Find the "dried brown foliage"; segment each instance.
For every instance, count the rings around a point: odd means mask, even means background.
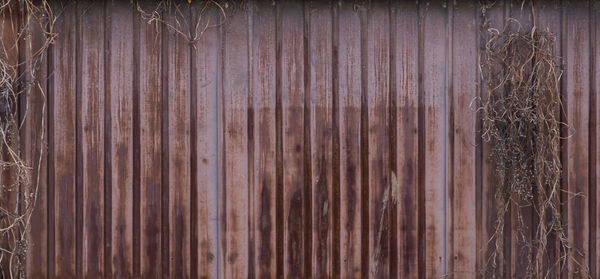
[[[561,212],[561,195],[566,192],[561,186],[560,140],[570,135],[561,135],[561,130],[568,124],[561,122],[562,106],[560,92],[561,69],[554,51],[555,35],[548,31],[538,30],[534,23],[532,30],[525,30],[516,19],[509,18],[501,31],[484,25],[488,38],[480,61],[486,92],[480,109],[483,126],[482,136],[484,141],[492,144],[490,158],[495,164],[498,183],[495,187],[496,216],[495,229],[491,241],[494,247],[486,268],[486,276],[493,278],[503,277],[501,263],[504,258],[504,228],[507,221],[516,229],[518,254],[526,256],[526,278],[545,278],[559,274],[570,263],[584,271],[588,268],[575,261],[574,253],[580,253],[569,245]],[[532,210],[538,221],[535,225],[524,221],[525,210]],[[557,240],[556,251],[547,249],[549,238]],[[516,222],[507,215],[510,207],[516,216]]]

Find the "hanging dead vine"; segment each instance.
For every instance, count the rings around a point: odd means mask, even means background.
[[[498,183],[495,187],[496,220],[491,243],[495,246],[488,260],[487,276],[493,278],[502,277],[500,263],[504,258],[503,251],[504,229],[507,222],[516,228],[518,253],[525,256],[526,278],[545,278],[567,268],[567,262],[587,277],[589,273],[584,263],[577,262],[575,254],[580,253],[569,244],[561,212],[561,195],[566,192],[561,186],[560,139],[570,135],[561,135],[561,129],[568,124],[561,122],[562,106],[560,95],[560,81],[562,74],[554,49],[556,36],[548,31],[538,30],[534,23],[531,30],[525,30],[517,19],[509,18],[501,30],[489,27],[486,15],[487,6],[482,5],[483,28],[488,37],[480,60],[485,89],[483,104],[480,108],[483,126],[482,136],[484,141],[492,144],[490,157],[495,164]],[[525,221],[524,213],[530,207],[539,221],[534,225]],[[557,240],[557,252],[547,249],[549,237]],[[516,221],[506,217],[510,207],[516,216]]]
[[[37,200],[38,181],[32,181],[32,169],[32,165],[40,165],[43,150],[38,150],[39,157],[32,162],[27,162],[23,157],[19,142],[20,130],[29,114],[27,101],[34,94],[41,94],[45,100],[44,90],[40,85],[37,76],[39,68],[55,35],[53,31],[54,20],[52,10],[47,1],[17,0],[2,0],[0,7],[1,32],[0,65],[0,165],[2,169],[0,175],[0,268],[3,278],[25,278],[24,266],[26,254],[30,251],[26,235],[30,227],[30,218]],[[45,106],[42,107],[41,118],[29,121],[40,121],[43,132]],[[25,61],[19,59],[19,53],[25,53]],[[43,142],[44,134],[40,132],[40,142]],[[35,44],[33,33],[38,34],[35,38]]]

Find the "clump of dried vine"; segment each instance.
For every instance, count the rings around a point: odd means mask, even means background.
[[[491,143],[492,148],[490,157],[495,164],[498,181],[495,194],[496,214],[495,230],[491,241],[495,247],[489,259],[487,271],[490,278],[502,277],[499,264],[503,257],[503,236],[505,223],[512,220],[505,218],[510,207],[517,217],[512,226],[516,228],[519,249],[518,253],[526,258],[526,277],[531,278],[547,278],[553,271],[562,270],[569,261],[581,270],[587,270],[574,260],[573,253],[579,253],[569,245],[564,224],[561,217],[561,194],[565,192],[561,187],[561,168],[560,151],[561,129],[566,123],[561,122],[562,106],[559,87],[562,71],[559,66],[554,52],[555,36],[548,31],[538,30],[535,26],[530,30],[524,30],[516,19],[508,19],[503,30],[487,28],[488,38],[481,60],[481,64],[486,92],[481,110],[483,128],[482,135],[484,141]],[[531,208],[539,221],[535,225],[527,223],[524,214],[525,208]],[[551,251],[547,248],[549,236],[557,240],[557,251]],[[533,229],[533,236],[529,233]]]
[[[38,181],[32,181],[32,165],[39,165],[42,149],[35,153],[40,156],[37,162],[26,162],[22,156],[20,141],[20,130],[28,114],[27,102],[32,94],[44,94],[37,78],[38,69],[54,36],[52,27],[54,22],[51,8],[45,0],[33,2],[32,0],[2,0],[0,4],[0,156],[0,245],[0,270],[3,278],[25,278],[24,264],[29,245],[27,239],[27,232],[30,226],[30,218],[36,203]],[[30,119],[30,121],[39,121],[43,128],[44,118]],[[33,43],[33,32],[44,36],[35,35],[37,41]],[[26,59],[19,59],[20,54]],[[43,107],[40,115],[44,116]],[[42,131],[40,143],[44,136]]]

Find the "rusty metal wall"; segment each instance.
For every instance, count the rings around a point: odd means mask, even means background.
[[[494,224],[494,171],[488,155],[489,147],[480,140],[481,124],[469,104],[482,93],[477,58],[483,41],[481,9],[467,1],[347,2],[254,1],[225,7],[226,19],[214,8],[204,10],[202,1],[193,0],[190,8],[185,0],[179,7],[189,21],[211,25],[194,45],[162,24],[148,24],[129,1],[81,1],[60,6],[55,28],[59,35],[48,54],[40,79],[47,98],[31,93],[29,115],[25,122],[23,151],[35,169],[39,166],[39,195],[29,234],[30,246],[26,264],[28,278],[127,277],[216,278],[281,277],[466,278],[481,277],[493,245],[488,243]],[[487,11],[492,27],[500,28],[505,18],[516,17],[527,27],[534,23],[557,34],[556,53],[563,58],[564,73],[561,88],[567,118],[576,133],[562,143],[565,189],[582,195],[564,201],[563,211],[572,245],[584,255],[576,258],[589,266],[593,278],[600,276],[600,210],[598,206],[600,171],[598,146],[600,74],[600,11],[598,2],[570,1],[536,3],[534,12],[519,1],[498,3]],[[507,278],[523,277],[526,265],[514,228],[506,226],[505,259],[499,263]],[[39,145],[43,147],[41,166],[37,162]],[[46,122],[38,123],[44,103]],[[531,215],[524,221],[532,225],[536,220]],[[43,141],[38,140],[42,130],[47,134]]]

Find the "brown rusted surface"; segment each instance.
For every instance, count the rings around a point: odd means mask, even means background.
[[[254,164],[254,180],[254,193],[249,194],[254,197],[254,205],[253,209],[254,218],[248,218],[254,220],[254,244],[255,253],[249,265],[255,266],[255,278],[276,277],[276,233],[275,229],[276,221],[276,188],[276,137],[274,128],[276,123],[275,115],[276,89],[276,27],[273,23],[276,19],[276,7],[265,2],[261,6],[257,7],[252,17],[252,26],[250,39],[252,55],[251,82],[254,108],[253,113],[254,124],[253,128],[254,138],[254,158],[249,158]]]
[[[476,216],[477,206],[475,175],[476,168],[469,168],[464,166],[475,166],[476,142],[475,120],[476,115],[470,108],[471,101],[477,96],[475,78],[478,74],[477,59],[477,34],[476,9],[474,3],[455,3],[450,7],[453,11],[451,52],[452,62],[452,99],[447,101],[452,103],[452,117],[448,120],[453,123],[449,132],[453,139],[453,145],[451,146],[453,175],[451,190],[452,207],[451,211],[453,241],[452,248],[448,255],[449,261],[448,271],[457,278],[475,277],[477,251],[476,246]]]
[[[360,156],[360,129],[361,85],[360,56],[361,48],[360,33],[354,31],[360,30],[360,18],[352,9],[352,5],[337,5],[339,21],[338,66],[339,83],[340,125],[340,237],[341,278],[355,278],[361,275],[361,213],[360,176],[361,171]]]
[[[424,127],[418,127],[424,130],[424,158],[424,206],[425,230],[421,236],[425,238],[424,256],[425,260],[425,278],[438,277],[447,273],[447,256],[445,252],[447,248],[447,217],[446,186],[448,177],[447,154],[446,142],[448,138],[447,122],[448,112],[447,86],[446,79],[448,47],[447,42],[447,29],[440,27],[448,25],[447,9],[440,0],[429,3],[422,3],[420,7],[423,19],[423,46],[422,79],[423,107]]]
[[[303,152],[304,156],[303,165],[304,169],[303,178],[304,182],[303,193],[304,197],[303,202],[304,225],[303,238],[303,254],[304,264],[303,269],[305,277],[312,278],[313,264],[312,260],[313,242],[313,216],[312,211],[313,197],[312,187],[313,189],[312,163],[311,157],[312,143],[311,136],[312,132],[311,121],[314,117],[311,113],[313,100],[311,98],[310,89],[312,76],[311,73],[311,58],[312,52],[310,48],[310,39],[311,35],[310,28],[310,15],[313,11],[311,8],[312,3],[305,2],[303,6],[304,14],[304,25],[303,48],[304,54],[303,58],[304,88],[303,125],[303,145],[304,147]]]
[[[598,25],[600,22],[600,4],[596,2],[592,6],[592,11],[590,21],[591,42],[590,57],[591,69],[590,73],[591,77],[590,100],[590,150],[589,154],[591,154],[590,163],[590,206],[592,210],[590,214],[590,272],[591,277],[600,277],[600,204],[600,155],[599,151],[600,143],[600,112],[598,112],[600,105],[600,31]]]
[[[83,203],[83,245],[82,249],[83,277],[104,276],[104,256],[103,252],[104,238],[103,234],[104,222],[104,147],[103,143],[104,127],[104,58],[104,19],[102,5],[91,1],[80,3],[78,10],[90,9],[80,18],[81,66],[81,92],[78,96],[80,105],[78,134],[81,151],[81,169],[82,173],[81,184]]]
[[[111,95],[110,101],[105,104],[110,107],[110,127],[111,131],[110,144],[110,154],[108,158],[112,163],[112,171],[107,179],[111,179],[111,245],[112,269],[104,272],[115,277],[129,277],[133,275],[133,163],[132,111],[133,107],[132,91],[133,83],[133,11],[128,3],[116,2],[109,2],[107,6],[107,14],[110,14],[110,20],[106,24],[108,34],[110,58],[108,58],[109,84],[106,88]]]
[[[589,155],[589,140],[590,76],[590,29],[587,3],[570,3],[565,15],[566,29],[564,37],[569,45],[564,51],[566,60],[565,78],[566,86],[566,112],[567,120],[575,131],[567,145],[568,152],[567,167],[564,175],[570,195],[567,202],[568,210],[568,239],[578,253],[574,253],[573,257],[580,263],[589,263],[589,213],[588,209],[589,199]],[[569,278],[574,277],[574,273],[587,274],[589,265],[578,266],[572,262],[568,266]]]
[[[167,62],[166,74],[168,91],[168,105],[162,107],[167,109],[168,117],[168,150],[168,158],[163,159],[168,161],[169,204],[168,208],[169,222],[169,271],[162,272],[174,278],[185,278],[190,276],[190,188],[190,111],[190,47],[187,41],[170,28],[166,34],[168,43],[167,52]],[[175,22],[175,16],[170,15],[168,18],[169,22]]]
[[[223,155],[224,165],[224,181],[221,182],[223,203],[220,207],[225,211],[223,215],[227,230],[220,235],[224,238],[225,246],[222,251],[222,276],[228,278],[241,278],[247,274],[249,261],[248,254],[248,220],[250,216],[248,204],[250,194],[248,184],[248,138],[247,134],[248,116],[247,108],[248,100],[249,71],[248,56],[248,13],[243,10],[235,10],[233,8],[229,10],[227,22],[222,25],[222,58],[221,94],[222,102],[221,106],[223,118],[221,130],[222,134],[221,145],[226,151]]]
[[[367,38],[368,34],[367,25],[367,12],[365,6],[359,6],[354,12],[359,12],[360,18],[360,81],[361,88],[360,95],[360,187],[360,194],[361,206],[360,210],[361,226],[361,278],[368,278],[369,274],[369,259],[370,243],[369,239],[370,231],[369,212],[370,214],[369,183],[369,135],[368,128],[369,124],[368,119],[368,75],[366,69],[368,61],[367,58]]]
[[[481,125],[470,105],[474,98],[485,94],[476,60],[486,36],[478,5],[456,1],[347,3],[338,1],[296,2],[250,1],[246,5],[206,6],[198,1],[179,3],[179,26],[188,35],[193,25],[204,31],[194,44],[161,23],[147,24],[129,1],[85,2],[55,7],[60,11],[55,27],[59,35],[37,75],[47,98],[31,93],[20,99],[30,101],[21,136],[21,153],[35,169],[39,158],[40,132],[47,128],[47,160],[42,156],[38,198],[28,234],[30,245],[26,265],[28,277],[116,277],[224,278],[305,277],[373,278],[486,277],[485,269],[494,246],[490,241],[496,220],[494,194],[498,183],[490,146],[479,140]],[[599,276],[598,161],[598,134],[599,42],[598,4],[537,2],[535,15],[518,1],[501,2],[486,11],[492,28],[500,28],[508,15],[520,19],[526,28],[536,24],[557,34],[556,53],[566,61],[562,90],[567,120],[575,130],[563,129],[563,141],[564,187],[579,196],[565,193],[563,211],[571,244],[585,255],[572,254],[589,268],[593,278]],[[502,259],[497,262],[504,278],[522,276],[525,266],[514,226],[506,225]],[[39,123],[43,101],[47,104],[47,122]],[[577,278],[573,264],[563,275]],[[531,215],[524,219],[532,228],[538,221]],[[154,9],[156,4],[143,2],[143,9]],[[548,249],[557,249],[553,240],[550,234]],[[29,55],[18,53],[16,57],[26,59]],[[12,20],[3,18],[3,26]]]
[[[309,23],[309,56],[310,66],[306,70],[310,75],[310,85],[306,93],[310,100],[310,116],[311,142],[312,192],[309,197],[312,201],[312,237],[313,249],[311,257],[312,265],[312,277],[317,278],[327,278],[332,276],[331,264],[332,258],[331,240],[332,224],[331,220],[332,204],[331,194],[332,186],[332,60],[332,15],[329,1],[325,1],[311,4],[311,8]]]
[[[219,28],[209,28],[203,35],[205,39],[199,41],[196,48],[192,48],[191,59],[193,86],[191,96],[196,101],[195,112],[195,119],[191,118],[192,132],[196,140],[196,147],[195,154],[191,154],[196,160],[196,170],[192,169],[192,177],[196,174],[196,179],[192,181],[192,188],[196,182],[196,196],[191,198],[196,200],[196,218],[195,227],[192,227],[192,234],[197,233],[196,242],[192,241],[191,249],[197,251],[195,259],[191,257],[192,271],[196,264],[197,274],[190,274],[202,278],[217,278],[218,234],[218,187],[219,179],[218,172],[219,168],[218,149],[218,105],[219,101],[218,80],[219,71],[218,66],[220,49]],[[219,23],[221,13],[215,9],[205,11],[200,21],[201,25]],[[198,3],[193,6],[192,13],[192,18],[196,20],[204,7]]]
[[[387,131],[388,135],[389,151],[389,164],[388,199],[392,199],[387,208],[389,223],[388,237],[389,239],[389,278],[398,278],[398,263],[398,218],[397,216],[399,195],[397,177],[397,150],[398,146],[397,139],[398,120],[397,111],[397,78],[398,74],[396,64],[399,61],[395,58],[397,53],[397,42],[396,9],[390,5],[389,10],[389,25],[388,29],[389,35],[389,48],[388,53],[389,61],[388,68],[389,66],[388,105],[388,127]]]
[[[417,242],[419,238],[418,224],[417,171],[418,164],[417,160],[418,138],[417,132],[418,80],[418,39],[414,38],[418,31],[418,6],[414,3],[402,3],[395,6],[395,17],[390,19],[394,22],[395,46],[394,65],[396,69],[395,86],[391,88],[396,93],[397,119],[396,141],[397,147],[397,166],[392,177],[396,176],[398,190],[397,223],[398,262],[389,264],[398,265],[398,278],[415,278],[419,277],[418,268],[418,260],[419,252]]]
[[[139,23],[139,42],[138,51],[139,55],[137,68],[138,74],[138,83],[134,85],[139,88],[139,115],[140,134],[139,145],[140,151],[139,155],[140,165],[140,206],[139,210],[140,218],[140,276],[145,277],[157,277],[162,274],[161,265],[161,236],[160,232],[161,200],[161,162],[164,158],[161,152],[161,86],[162,82],[160,77],[161,67],[160,58],[161,46],[155,39],[161,34],[151,25],[147,25],[141,18],[136,18]],[[150,6],[146,4],[143,8]]]
[[[54,223],[53,240],[54,252],[52,257],[54,266],[52,274],[58,277],[75,277],[75,247],[76,234],[75,189],[75,173],[76,168],[75,159],[75,91],[77,75],[76,70],[76,43],[76,6],[72,4],[65,7],[65,15],[58,20],[55,26],[63,30],[64,37],[57,38],[52,50],[52,71],[54,75],[49,92],[52,96],[52,104],[49,111],[49,117],[52,123],[51,132],[53,151],[51,157],[53,169],[51,177],[54,188],[53,205],[54,211],[51,217]]]
[[[376,278],[388,278],[390,265],[389,258],[390,249],[389,242],[390,234],[389,213],[392,203],[396,203],[398,193],[391,188],[396,187],[390,183],[389,144],[389,86],[389,12],[378,3],[372,3],[367,12],[366,21],[366,65],[363,65],[363,71],[367,72],[367,82],[366,86],[368,122],[367,126],[369,151],[367,170],[369,174],[368,186],[369,192],[369,222],[368,227],[370,231],[369,238],[369,276]]]
[[[284,252],[284,268],[283,272],[291,277],[298,278],[304,277],[303,266],[304,261],[309,259],[304,259],[304,245],[303,234],[305,227],[303,201],[306,197],[303,192],[304,160],[303,128],[304,112],[304,73],[303,66],[304,62],[303,41],[303,6],[294,2],[285,2],[280,8],[281,23],[278,27],[281,41],[281,53],[279,63],[281,63],[281,71],[278,76],[281,80],[282,122],[282,138],[283,160],[282,164],[283,174],[283,209],[283,218],[284,234],[283,238]]]

